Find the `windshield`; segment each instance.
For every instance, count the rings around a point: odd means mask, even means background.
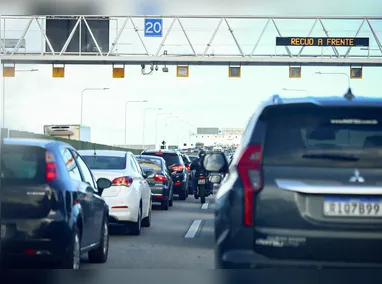
[[[382,168],[382,113],[379,108],[338,108],[332,107],[328,108],[310,107],[295,107],[281,107],[270,109],[263,115],[262,120],[267,123],[267,132],[264,153],[264,164],[285,165],[301,166],[308,165],[331,167],[365,168]]]
[[[165,153],[161,152],[160,154],[152,153],[144,153],[141,155],[152,155],[162,157],[166,162],[167,167],[170,168],[174,166],[181,165],[183,165],[184,164],[182,159],[176,154],[169,153]]]
[[[137,160],[141,166],[147,168],[151,168],[155,170],[158,174],[162,172],[162,162],[158,159],[151,158],[147,158],[139,157],[141,158],[137,158]]]
[[[80,156],[83,157],[86,162],[90,168],[90,169],[97,170],[122,170],[126,169],[126,158],[124,157],[103,156],[102,156]]]

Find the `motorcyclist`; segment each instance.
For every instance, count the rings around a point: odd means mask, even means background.
[[[204,157],[205,157],[206,153],[203,149],[202,151],[199,152],[199,158],[193,161],[190,167],[191,172],[192,171],[195,171],[195,173],[192,180],[192,188],[194,193],[198,192],[197,191],[197,182],[199,177],[201,173],[207,174],[203,168],[202,164],[201,164]],[[208,190],[211,190],[211,185],[209,181],[208,184]]]

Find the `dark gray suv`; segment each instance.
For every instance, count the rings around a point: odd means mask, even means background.
[[[288,265],[320,267],[379,266],[382,261],[382,99],[368,98],[356,98],[349,100],[343,97],[286,99],[275,96],[256,110],[245,131],[241,143],[234,156],[226,177],[221,185],[216,197],[215,239],[216,245],[216,268],[251,268],[267,266],[284,266]],[[208,154],[205,160],[211,159],[212,154]]]

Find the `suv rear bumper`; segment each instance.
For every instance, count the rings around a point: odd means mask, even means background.
[[[382,269],[382,263],[370,263],[340,262],[318,261],[294,260],[279,260],[271,259],[252,250],[231,250],[219,255],[218,250],[215,250],[215,269],[237,269],[244,268],[242,269],[265,268],[273,268],[280,267],[284,268],[288,267],[295,268],[361,268],[375,268]]]

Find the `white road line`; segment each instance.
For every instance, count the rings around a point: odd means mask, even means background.
[[[201,206],[201,209],[208,209],[209,205],[209,202],[205,203]]]
[[[194,220],[190,227],[185,236],[185,238],[194,238],[202,222],[202,220]]]

